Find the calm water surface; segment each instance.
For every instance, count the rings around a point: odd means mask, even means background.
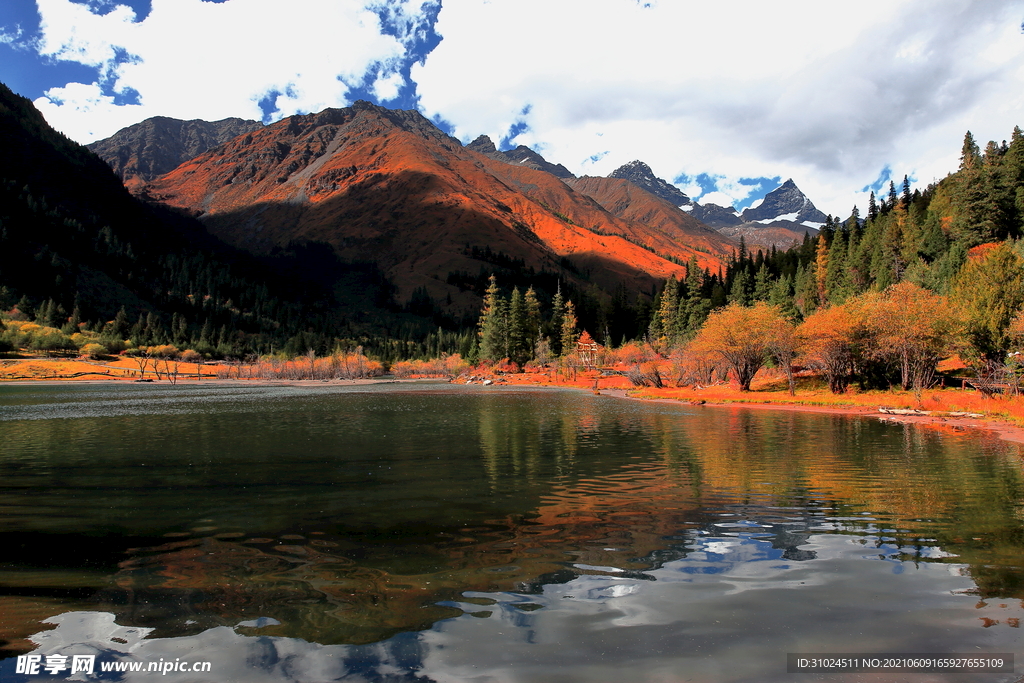
[[[96,654],[98,662],[210,661],[209,674],[168,673],[166,680],[231,682],[294,681],[1016,681],[1022,674],[787,675],[787,652],[903,652],[1014,653],[1023,674],[1024,480],[1019,446],[983,437],[841,416],[629,402],[580,392],[439,385],[383,384],[357,387],[92,386],[0,386],[0,654],[0,681],[67,680],[67,673],[29,677],[15,672],[15,654]],[[155,673],[96,674],[104,680],[153,681]]]

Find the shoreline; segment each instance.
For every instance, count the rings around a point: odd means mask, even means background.
[[[911,424],[966,433],[970,430],[987,431],[1005,441],[1024,444],[1024,428],[1008,422],[986,417],[977,418],[936,415],[898,415],[882,413],[878,408],[873,409],[859,406],[817,406],[794,403],[738,402],[705,401],[697,404],[680,399],[632,396],[626,389],[601,389],[599,393],[621,399],[683,405],[689,405],[695,408],[705,407],[799,412],[864,417],[873,417],[881,421],[899,424]]]
[[[959,433],[974,431],[988,432],[1004,441],[1024,444],[1024,428],[1000,418],[987,416],[977,417],[943,415],[941,410],[927,415],[882,413],[878,408],[892,406],[824,405],[810,405],[798,402],[786,402],[786,398],[773,396],[762,401],[756,401],[757,392],[751,392],[745,396],[755,400],[732,401],[689,397],[664,397],[635,395],[636,389],[624,386],[604,386],[595,391],[585,385],[590,381],[568,382],[545,381],[507,375],[498,377],[490,387],[504,389],[520,387],[573,389],[624,400],[704,407],[813,413],[875,418],[887,422],[899,424],[912,424]],[[17,379],[0,381],[0,386],[40,386],[126,384],[147,384],[153,386],[285,386],[302,387],[325,386],[359,386],[377,384],[399,384],[436,382],[440,384],[463,384],[457,381],[438,378],[407,378],[381,377],[354,379],[316,380],[231,379],[212,377],[200,380],[194,378],[180,379],[173,384],[166,380],[142,382],[125,378],[109,378],[88,379]]]

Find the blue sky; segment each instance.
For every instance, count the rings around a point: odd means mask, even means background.
[[[0,6],[0,80],[34,101],[52,125],[84,143],[154,115],[213,120],[233,116],[269,121],[364,99],[397,108],[416,108],[465,143],[484,133],[502,147],[526,144],[577,174],[604,175],[636,158],[698,200],[743,208],[790,176],[824,212],[847,216],[854,203],[866,207],[866,193],[907,175],[925,184],[955,170],[963,133],[970,128],[979,141],[1008,139],[1015,124],[1024,124],[1024,0],[866,0],[856,3],[654,0],[276,0],[5,0]]]

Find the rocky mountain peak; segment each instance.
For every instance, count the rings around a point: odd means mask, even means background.
[[[781,186],[768,193],[757,206],[745,209],[742,214],[742,221],[747,222],[758,222],[766,224],[778,221],[786,221],[817,227],[809,224],[823,224],[827,217],[805,196],[792,179],[787,179]]]
[[[491,139],[486,135],[480,135],[473,141],[466,146],[466,148],[472,151],[487,155],[497,152],[496,147]]]
[[[502,162],[548,172],[557,177],[563,179],[576,178],[573,174],[561,164],[553,164],[547,161],[543,156],[526,146],[520,145],[514,149],[503,152],[498,150],[488,135],[480,135],[472,142],[466,145],[466,149],[482,154],[492,159]]]
[[[673,185],[655,176],[651,168],[641,160],[635,160],[621,166],[608,176],[628,180],[639,187],[679,207],[690,205],[692,202],[688,196]]]
[[[175,168],[180,164],[226,142],[234,137],[262,128],[263,124],[257,121],[229,118],[211,122],[200,120],[181,120],[168,117],[156,116],[120,130],[111,137],[89,144],[88,148],[106,161],[121,178],[130,184],[150,180]]]

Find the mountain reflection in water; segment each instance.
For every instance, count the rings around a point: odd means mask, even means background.
[[[1016,445],[862,418],[630,403],[573,392],[393,385],[351,388],[62,387],[0,394],[0,423],[8,448],[0,462],[3,541],[21,551],[0,569],[0,634],[9,653],[87,650],[105,657],[205,659],[215,663],[211,680],[381,680],[612,680],[626,666],[642,681],[683,666],[703,680],[783,680],[786,651],[1020,652],[1022,467]],[[54,553],[54,544],[83,552]]]

